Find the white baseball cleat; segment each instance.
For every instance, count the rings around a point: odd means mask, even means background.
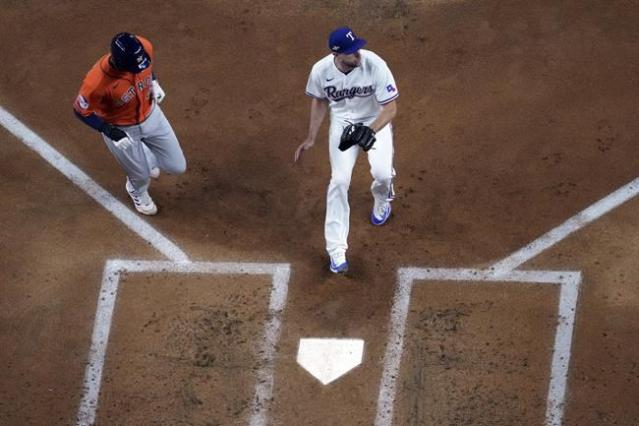
[[[379,206],[374,207],[371,216],[371,223],[376,226],[380,226],[386,223],[391,214],[392,208],[391,203],[387,201]]]
[[[158,179],[160,175],[160,170],[158,167],[154,167],[150,169],[150,175],[149,173],[150,178],[154,179]]]
[[[341,273],[346,273],[348,270],[348,263],[344,253],[341,254],[330,256],[330,264],[329,268],[331,272],[338,274]]]
[[[158,210],[156,205],[151,198],[146,190],[142,195],[138,196],[134,194],[134,189],[130,182],[128,178],[127,178],[125,187],[129,195],[133,201],[136,209],[139,213],[150,216],[157,214]]]

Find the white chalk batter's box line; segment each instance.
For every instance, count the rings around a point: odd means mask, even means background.
[[[392,424],[397,382],[400,374],[400,367],[404,346],[405,330],[408,315],[412,289],[417,284],[426,284],[430,281],[452,281],[479,284],[487,282],[509,284],[550,284],[559,286],[558,320],[555,334],[545,417],[545,424],[549,426],[558,426],[562,424],[564,404],[566,393],[572,341],[579,290],[582,278],[580,272],[564,271],[527,271],[515,270],[508,272],[497,272],[493,269],[489,270],[434,268],[399,268],[396,289],[391,314],[391,321],[384,360],[384,368],[380,385],[375,426],[388,426]]]
[[[262,339],[257,353],[262,354],[262,365],[257,372],[254,395],[251,405],[251,416],[249,422],[250,426],[267,425],[266,415],[272,396],[273,389],[274,359],[281,328],[282,313],[286,304],[291,269],[289,264],[265,263],[145,261],[129,260],[108,260],[105,265],[92,336],[92,340],[84,380],[83,395],[77,415],[77,425],[93,425],[95,420],[110,330],[114,312],[120,278],[123,273],[161,273],[190,274],[243,275],[272,275],[272,283],[267,318]]]

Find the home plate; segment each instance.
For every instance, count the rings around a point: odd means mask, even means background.
[[[323,384],[326,385],[344,375],[357,366],[362,362],[364,344],[364,340],[360,339],[314,338],[302,338],[300,341],[297,358],[297,362],[306,370]]]

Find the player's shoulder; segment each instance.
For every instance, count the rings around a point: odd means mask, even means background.
[[[153,46],[151,42],[146,38],[140,35],[136,35],[136,36],[144,48],[148,55],[153,56]]]
[[[327,70],[331,67],[333,66],[334,55],[331,53],[322,58],[316,62],[315,63],[312,67],[312,72],[315,73],[319,73],[323,72]]]
[[[107,54],[101,57],[92,67],[88,72],[85,79],[92,82],[98,82],[108,77],[106,70],[108,66],[108,61],[109,55]]]
[[[379,66],[387,67],[386,61],[373,51],[364,49],[360,49],[360,53],[364,64],[369,67],[374,68],[381,67]]]
[[[116,77],[109,73],[110,68],[108,62],[109,56],[107,53],[97,61],[87,73],[84,79],[83,84],[84,89],[90,91],[98,90],[110,84]]]

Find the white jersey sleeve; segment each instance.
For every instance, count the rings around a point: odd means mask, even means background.
[[[306,88],[306,94],[312,97],[320,99],[325,99],[326,97],[322,85],[322,81],[319,68],[317,65],[313,67],[309,76]]]
[[[395,100],[400,95],[396,85],[395,80],[386,62],[380,60],[376,65],[375,74],[375,79],[376,83],[375,90],[375,95],[378,102],[383,105]]]

